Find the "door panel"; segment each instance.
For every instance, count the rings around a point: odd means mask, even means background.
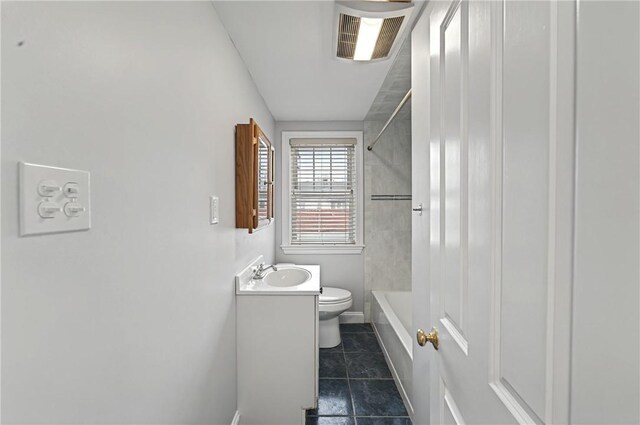
[[[572,151],[573,139],[558,139],[558,132],[563,128],[551,126],[561,117],[572,123],[570,106],[559,108],[558,99],[563,95],[559,90],[571,92],[571,85],[558,85],[560,73],[570,72],[568,64],[556,67],[559,42],[569,34],[558,32],[560,15],[572,29],[572,13],[558,15],[558,5],[546,2],[508,2],[496,8],[494,25],[496,33],[504,34],[498,43],[499,54],[496,59],[501,69],[493,76],[500,96],[495,105],[496,148],[495,229],[495,278],[492,283],[494,296],[492,311],[494,328],[492,333],[493,363],[491,386],[515,420],[521,423],[550,423],[554,415],[553,408],[566,421],[566,409],[558,406],[569,402],[564,395],[558,392],[554,407],[552,387],[566,377],[566,371],[557,369],[555,363],[567,363],[568,351],[563,344],[553,346],[553,340],[570,338],[568,333],[558,327],[558,322],[570,318],[570,300],[564,298],[562,304],[556,304],[557,295],[571,286],[570,277],[561,271],[570,269],[570,236],[557,234],[558,225],[571,226],[571,220],[559,222],[557,217],[572,209],[572,198],[555,198],[560,188],[572,190],[573,162],[569,156],[559,156],[559,150]],[[566,251],[555,250],[559,242]],[[564,274],[562,281],[554,278],[560,273]]]
[[[504,6],[504,30],[502,94],[503,103],[502,124],[502,199],[497,199],[497,204],[502,206],[501,240],[502,262],[498,271],[501,282],[500,313],[500,355],[500,379],[507,390],[517,397],[538,423],[545,414],[545,375],[547,320],[547,311],[549,202],[549,31],[550,6],[548,2],[507,2]]]
[[[441,71],[444,77],[440,79],[443,105],[442,117],[444,157],[444,224],[445,228],[444,239],[444,252],[443,279],[449,283],[443,287],[441,321],[466,354],[468,343],[464,336],[464,322],[467,295],[466,262],[466,222],[467,218],[466,201],[466,148],[466,141],[462,139],[465,132],[463,118],[463,103],[466,99],[462,92],[462,81],[464,72],[462,68],[463,56],[467,54],[467,45],[461,28],[466,28],[466,4],[454,3],[449,10],[441,26],[440,51],[442,56]]]
[[[442,424],[451,425],[463,425],[464,421],[461,413],[453,397],[444,384],[441,380],[441,386],[442,404],[441,411],[443,415],[441,422]]]

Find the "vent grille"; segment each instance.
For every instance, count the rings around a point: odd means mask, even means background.
[[[340,13],[339,18],[337,42],[337,57],[345,59],[353,59],[355,52],[361,18],[356,16]],[[371,59],[380,59],[388,56],[395,41],[404,20],[405,16],[397,16],[399,17],[388,18],[384,18],[381,30]]]
[[[339,19],[338,33],[337,52],[337,57],[348,59],[353,59],[355,52],[358,33],[360,25],[361,18],[341,13]]]
[[[398,17],[384,19],[383,24],[371,59],[377,59],[386,57],[389,53],[397,36],[404,19],[403,15]]]

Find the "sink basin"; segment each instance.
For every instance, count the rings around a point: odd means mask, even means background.
[[[286,268],[281,268],[276,271],[273,271],[267,274],[264,278],[264,282],[271,286],[280,287],[290,287],[302,284],[311,278],[311,273],[304,269],[296,267],[288,267]]]
[[[270,269],[269,267],[261,280],[256,277],[257,266],[264,263],[264,258],[260,256],[250,263],[241,271],[235,277],[236,291],[236,295],[240,296],[253,295],[318,295],[320,292],[320,282],[321,274],[319,265],[285,264],[277,265],[277,270]]]

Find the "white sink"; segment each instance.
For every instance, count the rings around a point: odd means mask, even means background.
[[[236,295],[244,296],[247,295],[257,295],[261,296],[270,295],[319,295],[320,291],[320,265],[283,264],[279,265],[276,264],[277,270],[269,269],[263,279],[255,279],[256,268],[265,261],[263,256],[259,256],[235,276],[236,290]]]
[[[286,268],[280,268],[276,271],[273,271],[269,273],[263,278],[264,282],[271,286],[280,287],[290,287],[299,285],[311,279],[311,273],[303,268],[293,267],[288,267]]]

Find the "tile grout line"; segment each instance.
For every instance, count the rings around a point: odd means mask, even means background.
[[[351,378],[349,377],[349,373],[346,356],[347,352],[344,347],[344,343],[342,344],[343,350],[343,352],[345,360],[345,367],[347,375],[347,380],[351,399],[353,411],[354,425],[358,425],[358,418],[356,414],[355,404],[353,394],[350,383]],[[361,333],[373,333],[371,332],[366,331],[364,332],[358,332]],[[364,353],[369,353],[369,351],[364,351]],[[341,334],[341,340],[342,338],[342,332]],[[362,379],[366,379],[364,378],[359,378]]]
[[[347,362],[346,355],[343,338],[342,337],[342,332],[340,332],[341,341],[343,358],[345,363],[345,370],[348,388],[349,392],[349,396],[351,401],[352,410],[354,421],[354,425],[357,425],[355,406],[352,389],[351,388],[349,376],[349,372]]]

